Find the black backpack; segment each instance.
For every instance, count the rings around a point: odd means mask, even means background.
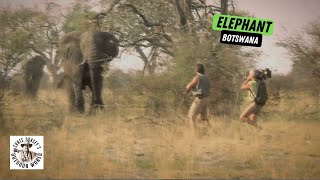
[[[254,98],[254,102],[259,105],[264,106],[266,103],[268,99],[267,89],[266,87],[266,83],[263,81],[258,81],[258,91],[256,97]],[[253,95],[254,95],[251,89],[250,90]]]

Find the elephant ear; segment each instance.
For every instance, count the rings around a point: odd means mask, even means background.
[[[96,61],[99,60],[106,59],[106,61],[110,61],[118,55],[119,51],[118,43],[119,43],[118,39],[113,35],[111,33],[105,32],[86,32],[82,34],[82,35],[80,43],[81,49],[83,53],[84,57],[85,60],[96,64],[102,64],[105,62],[103,61]]]
[[[67,61],[73,64],[81,64],[83,60],[83,54],[80,47],[80,37],[82,33],[80,32],[72,32],[64,35],[61,39],[59,43],[59,57],[63,58],[61,59],[63,63]]]
[[[118,56],[119,52],[119,40],[112,34],[108,32],[101,32],[101,36],[103,40],[103,45],[105,53],[108,57],[110,57],[114,58]],[[113,59],[111,59],[107,61],[111,61]]]

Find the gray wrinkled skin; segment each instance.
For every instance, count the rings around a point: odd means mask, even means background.
[[[59,42],[59,55],[62,60],[64,71],[66,77],[65,82],[70,104],[69,111],[84,112],[84,102],[83,91],[87,85],[92,90],[92,100],[91,107],[96,108],[98,107],[103,108],[103,103],[101,95],[102,93],[102,83],[103,79],[102,74],[102,63],[109,62],[118,55],[119,51],[118,43],[119,43],[117,38],[108,32],[92,32],[71,32],[64,35]],[[106,60],[100,60],[105,58],[109,58]]]
[[[28,61],[23,62],[22,66],[23,76],[25,84],[25,92],[27,96],[32,98],[36,98],[40,83],[40,81],[43,75],[43,70],[45,63],[45,61],[42,56],[39,55],[32,58],[27,60]]]

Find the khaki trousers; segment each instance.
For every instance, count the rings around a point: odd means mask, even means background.
[[[194,123],[197,120],[199,115],[201,115],[201,119],[207,121],[208,119],[208,107],[209,101],[208,97],[203,97],[205,98],[200,99],[197,97],[196,97],[193,102],[190,108],[188,115],[188,116]]]

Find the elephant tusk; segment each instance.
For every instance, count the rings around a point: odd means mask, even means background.
[[[112,58],[109,57],[107,58],[105,58],[94,60],[87,63],[93,63],[97,62],[106,61],[114,59],[115,58],[110,57]]]
[[[80,66],[85,64],[86,63],[85,59],[81,64],[80,62]]]
[[[78,65],[81,66],[87,63],[90,64],[98,62],[111,60],[115,58],[109,57],[108,58],[104,58],[91,61],[87,61],[85,60]]]

